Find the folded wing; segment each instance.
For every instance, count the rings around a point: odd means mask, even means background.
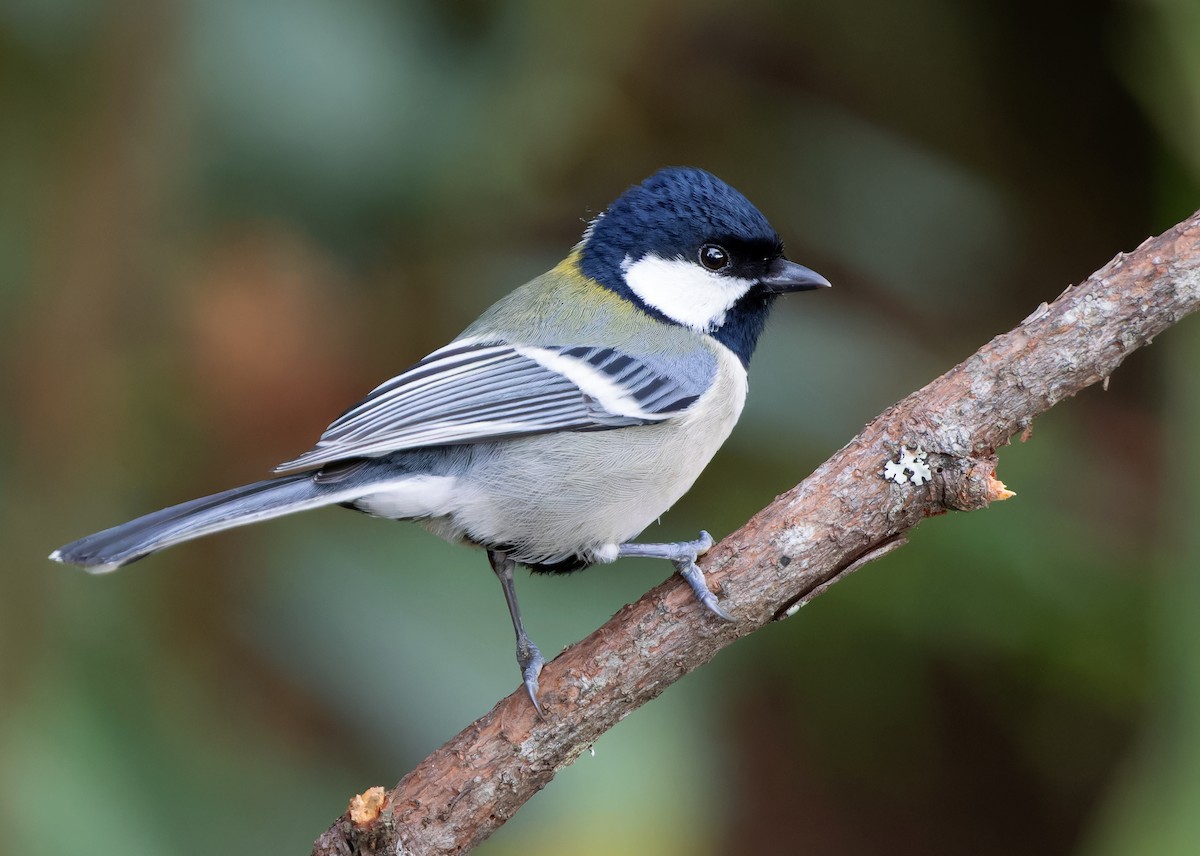
[[[349,458],[378,456],[405,449],[466,443],[566,430],[602,430],[661,421],[683,412],[695,402],[715,372],[715,358],[697,360],[685,370],[667,360],[634,356],[609,348],[585,346],[539,347],[469,340],[450,344],[379,387],[331,424],[311,451],[276,468],[277,472],[315,467]]]

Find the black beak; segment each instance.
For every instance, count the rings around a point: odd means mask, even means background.
[[[825,278],[809,268],[780,257],[771,263],[767,274],[759,279],[759,283],[767,292],[777,294],[831,287],[831,283]]]

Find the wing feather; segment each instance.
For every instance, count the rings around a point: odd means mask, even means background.
[[[375,389],[332,423],[311,451],[276,468],[280,471],[309,468],[348,458],[379,456],[401,450],[440,445],[451,445],[565,430],[600,430],[662,421],[683,411],[696,401],[715,371],[715,359],[695,361],[684,372],[678,362],[623,353],[613,348],[584,346],[538,347],[489,342],[459,341],[435,353]]]

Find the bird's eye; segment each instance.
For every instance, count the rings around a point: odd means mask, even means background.
[[[704,267],[711,271],[719,271],[728,265],[730,261],[729,253],[722,247],[718,245],[710,243],[703,244],[699,251],[699,260]]]

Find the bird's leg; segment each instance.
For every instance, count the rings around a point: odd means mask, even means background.
[[[618,557],[639,557],[667,559],[674,564],[678,572],[689,584],[697,600],[712,613],[725,620],[734,621],[733,617],[720,606],[716,596],[708,589],[703,573],[696,563],[696,559],[708,551],[713,545],[713,538],[705,531],[701,531],[699,538],[689,542],[650,544],[624,543],[618,546]]]
[[[498,550],[487,550],[488,558],[494,572],[500,581],[508,607],[516,636],[516,655],[525,688],[539,716],[543,714],[537,699],[538,679],[545,661],[540,651],[527,634],[523,626],[514,586],[513,573],[515,563],[506,552]]]

